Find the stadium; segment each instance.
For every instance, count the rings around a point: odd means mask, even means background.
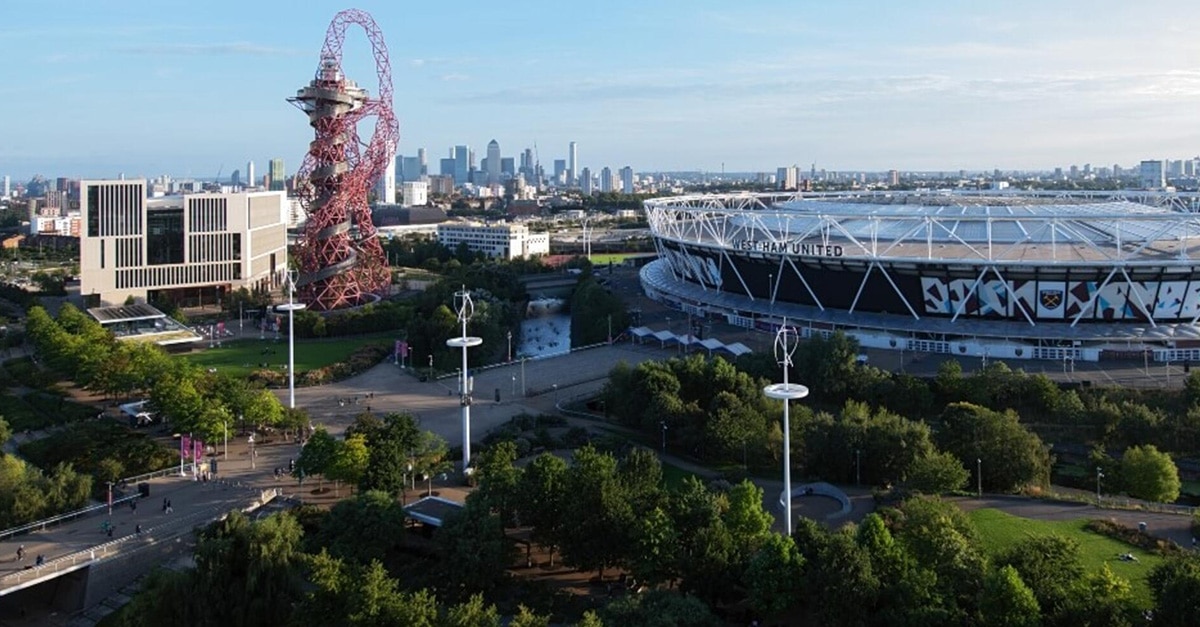
[[[806,335],[842,330],[868,347],[998,358],[1094,361],[1134,357],[1170,362],[1200,360],[1200,216],[1195,195],[1140,192],[1073,194],[1058,192],[1035,193],[861,192],[857,193],[692,195],[647,200],[644,206],[659,258],[642,269],[639,278],[647,296],[696,316],[721,319],[737,326],[770,330],[785,319]]]

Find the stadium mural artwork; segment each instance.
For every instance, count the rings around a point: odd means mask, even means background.
[[[752,327],[782,316],[818,329],[842,329],[853,335],[890,334],[883,346],[897,346],[896,339],[927,337],[947,340],[1022,342],[1034,346],[1092,347],[1097,350],[1187,349],[1200,355],[1200,195],[1117,192],[1076,198],[1066,194],[1002,194],[895,193],[874,195],[862,192],[823,194],[739,194],[651,199],[644,204],[660,258],[642,269],[642,286],[651,297],[703,315],[724,316],[731,323]]]

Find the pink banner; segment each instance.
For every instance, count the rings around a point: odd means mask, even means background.
[[[225,330],[225,324],[222,320],[222,322],[218,322],[217,326],[217,330],[218,334],[223,334]]]
[[[399,342],[399,346],[400,354],[403,358],[408,356],[409,348],[407,341],[403,341]]]
[[[196,438],[193,442],[194,449],[193,458],[197,461],[203,460],[204,452],[204,442]]]
[[[187,435],[181,436],[180,454],[182,459],[185,460],[189,459],[192,452],[192,446],[191,437]]]

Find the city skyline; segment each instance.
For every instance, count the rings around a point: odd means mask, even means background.
[[[543,169],[568,156],[569,141],[580,145],[579,169],[632,166],[638,171],[773,172],[778,165],[811,165],[830,170],[1047,170],[1076,163],[1133,165],[1143,159],[1187,158],[1200,153],[1200,72],[1188,67],[1200,54],[1200,44],[1184,26],[1200,16],[1200,7],[1178,3],[1067,2],[1051,6],[1020,1],[1000,6],[959,6],[951,2],[855,3],[827,6],[761,1],[730,7],[716,2],[688,3],[686,10],[620,1],[599,8],[534,2],[464,8],[361,3],[377,20],[388,43],[401,136],[397,154],[445,154],[447,146],[468,145],[478,152],[494,138],[510,157],[536,144]],[[218,3],[202,6],[132,2],[113,7],[74,2],[16,2],[0,32],[0,50],[13,62],[7,73],[0,171],[21,182],[34,174],[97,177],[171,175],[204,178],[277,157],[297,168],[312,136],[303,116],[284,100],[313,77],[328,21],[341,6]],[[343,64],[348,75],[374,94],[375,73],[365,38],[350,30]]]

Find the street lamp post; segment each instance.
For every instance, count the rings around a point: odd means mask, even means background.
[[[861,452],[860,448],[855,450],[856,460],[856,485],[861,485]]]
[[[784,492],[783,499],[786,503],[786,518],[785,529],[788,536],[792,535],[792,496],[790,470],[790,420],[789,409],[790,401],[806,397],[810,391],[805,386],[789,382],[789,369],[792,365],[792,356],[799,345],[799,335],[796,329],[788,327],[785,320],[777,332],[774,349],[775,356],[783,371],[783,383],[767,385],[764,389],[765,396],[783,401],[783,458]]]
[[[666,436],[668,428],[667,424],[665,420],[660,422],[661,426],[662,436],[662,449],[664,456],[666,453]]]
[[[108,480],[107,485],[107,497],[108,515],[111,516],[112,515],[113,501],[113,494],[112,490],[113,486],[113,482]]]
[[[289,330],[288,338],[289,348],[288,376],[289,380],[289,408],[294,409],[295,405],[294,328],[294,311],[306,309],[306,304],[294,302],[294,294],[296,289],[295,272],[289,269],[285,274],[287,278],[288,304],[278,306],[277,310],[288,312]]]
[[[433,355],[429,353],[428,357],[429,373],[429,379],[432,383],[433,379]]]
[[[977,458],[977,489],[978,497],[982,499],[982,475],[981,466],[982,462],[981,458]]]
[[[774,300],[773,296],[774,286],[774,277],[773,273],[769,273],[768,288],[767,296],[769,309],[769,319],[773,319],[773,308]],[[769,325],[774,323],[769,320]]]
[[[506,332],[506,336],[508,345],[507,354],[507,361],[510,362],[512,361],[512,334],[511,330]]]
[[[521,379],[522,397],[527,396],[525,369],[526,358],[522,356],[521,363]]]
[[[511,396],[514,397],[516,396],[516,375],[511,375]]]
[[[471,385],[468,369],[468,348],[481,345],[484,341],[479,337],[467,336],[467,323],[474,311],[474,305],[469,293],[464,286],[461,291],[456,293],[455,297],[458,320],[461,324],[461,336],[446,340],[447,346],[453,348],[461,348],[462,360],[460,391],[460,402],[462,418],[463,438],[463,455],[462,468],[463,474],[467,473],[471,455],[470,446],[470,425]]]
[[[1096,467],[1096,487],[1097,505],[1100,506],[1102,497],[1101,490],[1101,481],[1104,476],[1100,467]]]

